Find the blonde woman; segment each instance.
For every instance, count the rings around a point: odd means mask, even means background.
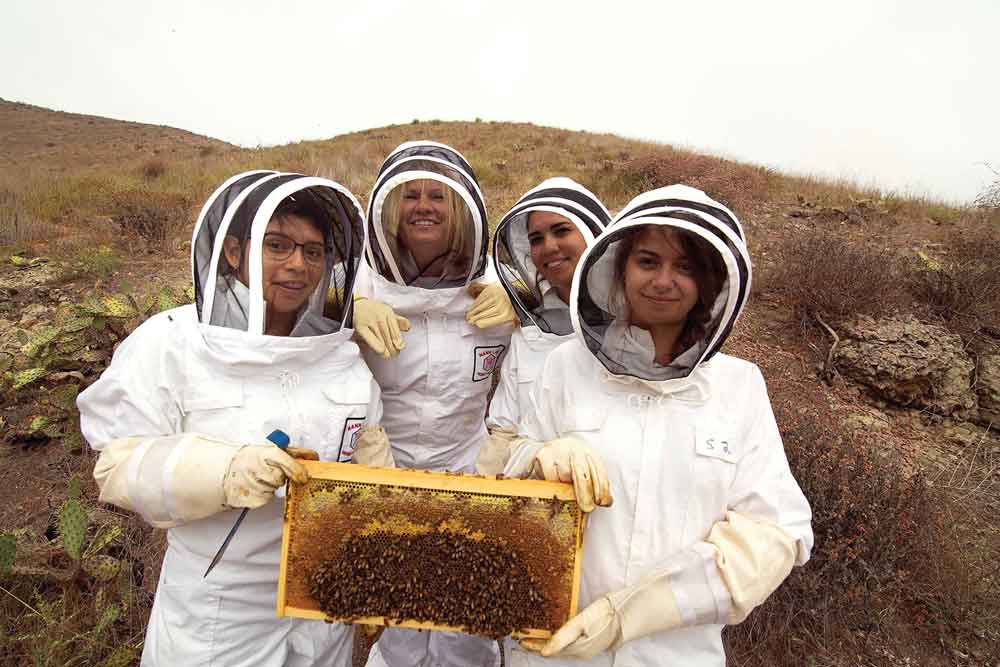
[[[381,422],[392,444],[394,461],[400,467],[471,472],[486,434],[484,417],[491,380],[510,344],[513,314],[504,294],[505,314],[491,315],[491,305],[476,299],[489,267],[487,252],[488,230],[484,200],[471,166],[458,151],[434,142],[411,142],[393,150],[381,168],[368,206],[367,265],[359,277],[358,293],[369,298],[356,304],[369,308],[379,302],[393,318],[404,318],[410,327],[398,356],[388,358],[369,346],[361,349],[382,391],[384,416]],[[492,666],[499,660],[495,643],[469,635],[388,628],[374,650],[371,664],[395,667],[422,665],[465,667]]]

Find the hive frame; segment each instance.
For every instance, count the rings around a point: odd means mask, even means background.
[[[311,479],[319,479],[420,489],[543,499],[548,500],[575,501],[575,494],[572,484],[538,480],[504,479],[454,473],[442,473],[420,470],[372,467],[354,464],[304,460],[300,462],[307,470]],[[304,486],[289,481],[285,508],[277,600],[277,615],[328,621],[342,620],[329,617],[320,610],[297,607],[287,602],[288,560],[291,538],[290,518],[298,498],[297,489]],[[395,621],[382,617],[351,618],[351,623],[415,629],[461,632],[463,628],[420,621]],[[577,525],[569,614],[569,618],[576,614],[578,603],[583,537],[587,515],[583,513]],[[520,638],[545,639],[551,637],[552,631],[546,629],[531,628],[513,634]]]

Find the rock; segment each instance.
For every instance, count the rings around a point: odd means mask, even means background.
[[[22,311],[19,323],[19,328],[28,329],[40,322],[48,322],[51,318],[51,314],[46,306],[38,303],[26,306]]]
[[[851,415],[844,420],[843,425],[852,430],[862,431],[881,430],[889,428],[889,421],[883,416],[878,416],[866,413],[859,413]]]
[[[941,327],[924,323],[912,318],[875,320],[865,317],[846,325],[836,355],[836,367],[842,375],[866,386],[878,397],[899,405],[930,410],[935,413],[963,417],[976,414],[977,398],[971,387],[974,364],[964,350],[961,338]]]
[[[979,357],[979,364],[976,387],[979,401],[979,414],[978,421],[985,425],[992,422],[995,426],[1000,424],[1000,354],[990,354]]]

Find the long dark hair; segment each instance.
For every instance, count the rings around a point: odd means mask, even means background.
[[[684,326],[675,346],[678,355],[706,337],[712,317],[712,308],[721,290],[727,274],[721,255],[710,243],[694,233],[674,227],[643,225],[625,231],[617,245],[614,266],[616,284],[623,286],[627,261],[637,243],[645,234],[659,232],[668,240],[676,240],[693,266],[693,275],[699,294],[698,300],[689,312]]]

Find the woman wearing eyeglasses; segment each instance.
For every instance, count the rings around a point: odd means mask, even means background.
[[[94,470],[101,500],[140,514],[150,525],[167,530],[167,548],[145,637],[142,666],[224,664],[228,666],[350,665],[352,630],[344,625],[277,617],[275,611],[284,501],[274,493],[290,479],[303,483],[308,475],[296,457],[391,466],[386,437],[379,424],[382,416],[380,392],[350,336],[350,299],[364,238],[363,213],[351,193],[330,180],[261,170],[233,176],[211,196],[200,214],[191,244],[195,303],[162,312],[143,323],[119,346],[107,371],[78,398],[82,433],[99,456]],[[215,569],[206,570],[242,508],[252,508]],[[266,440],[276,429],[284,432],[295,447],[283,451]]]

